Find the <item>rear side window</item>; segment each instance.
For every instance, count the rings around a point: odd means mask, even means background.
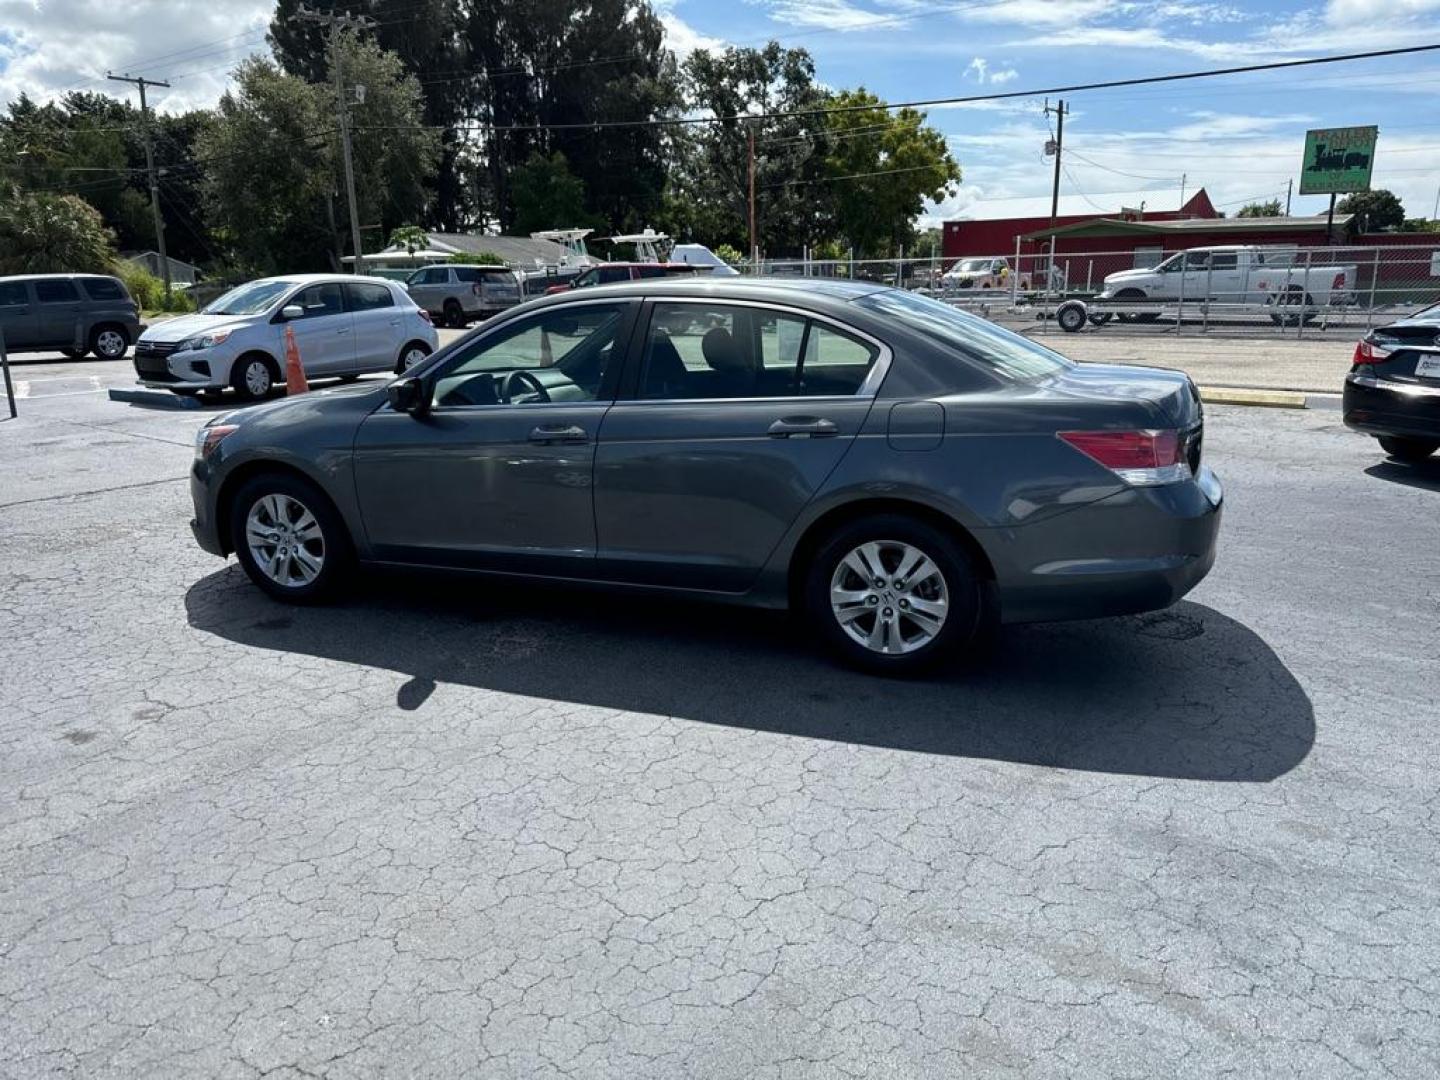
[[[943,346],[947,346],[1008,378],[1022,380],[1041,378],[1069,368],[1073,364],[1059,354],[981,318],[964,313],[944,303],[905,291],[887,290],[865,296],[855,301],[856,305],[885,316]]]
[[[1211,260],[1211,268],[1215,270],[1228,269],[1236,269],[1238,259],[1237,254],[1233,253],[1218,253],[1214,254]]]
[[[434,267],[436,268],[427,268],[419,271],[408,280],[410,284],[430,285],[445,284],[449,280],[447,268]]]
[[[114,279],[97,277],[82,279],[85,290],[91,299],[104,301],[115,300],[123,301],[129,299],[128,295],[120,282]]]
[[[472,283],[480,280],[480,275],[479,271],[472,267],[459,267],[454,270],[457,279],[461,282],[468,282]]]
[[[667,276],[666,268],[658,265],[646,265],[638,268],[638,277],[643,279],[660,278]]]
[[[392,307],[394,302],[391,292],[386,286],[367,283],[347,283],[344,287],[347,292],[350,306],[353,311],[364,311]]]
[[[14,281],[10,282],[0,282],[0,306],[6,306],[25,305],[29,303],[28,293],[24,281]]]
[[[53,303],[76,302],[80,297],[73,281],[66,279],[39,279],[34,282],[38,300],[42,303]]]
[[[630,268],[622,266],[599,267],[598,274],[598,283],[605,284],[626,281],[630,280]]]

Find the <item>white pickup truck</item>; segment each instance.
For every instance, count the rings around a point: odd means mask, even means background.
[[[1279,308],[1300,308],[1308,320],[1318,308],[1354,304],[1358,268],[1311,259],[1310,264],[1294,249],[1239,246],[1193,248],[1173,256],[1150,268],[1127,270],[1107,275],[1097,299],[1121,306],[1127,301],[1209,301],[1217,303],[1265,304]],[[1159,312],[1132,311],[1119,317],[1138,320],[1159,318]],[[1292,321],[1300,311],[1272,311],[1271,318],[1278,322]]]

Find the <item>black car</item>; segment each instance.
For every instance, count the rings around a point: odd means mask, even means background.
[[[1440,303],[1401,320],[1373,330],[1357,344],[1351,370],[1345,381],[1343,400],[1344,422],[1351,428],[1377,437],[1383,450],[1402,461],[1421,461],[1440,449]]]

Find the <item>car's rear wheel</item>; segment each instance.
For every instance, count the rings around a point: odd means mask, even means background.
[[[1378,436],[1380,447],[1389,455],[1403,461],[1410,462],[1423,461],[1440,449],[1440,440],[1431,440],[1391,436]]]
[[[230,383],[237,395],[243,400],[256,400],[265,398],[271,393],[276,381],[277,373],[268,357],[257,353],[249,353],[238,358],[232,366]]]
[[[260,475],[246,482],[236,494],[230,510],[231,543],[244,570],[255,584],[276,599],[296,603],[317,602],[332,594],[350,564],[350,542],[341,519],[326,496],[312,483],[296,476],[276,473]]]
[[[903,675],[925,671],[946,658],[958,655],[976,636],[981,608],[980,581],[969,556],[953,536],[923,521],[896,513],[862,518],[841,527],[822,544],[809,564],[804,593],[806,610],[811,625],[836,658],[852,666],[876,673]]]
[[[446,326],[456,329],[462,329],[466,326],[464,311],[460,304],[454,300],[447,300],[443,306],[443,319]]]
[[[101,360],[114,360],[123,358],[128,348],[128,340],[122,328],[112,325],[96,326],[92,331],[89,344],[89,350],[95,353]]]
[[[408,342],[400,351],[395,368],[396,374],[403,374],[411,368],[422,362],[431,352],[430,347],[423,342],[417,341]]]
[[[88,355],[89,349],[63,348],[59,350],[63,356],[71,360],[78,360],[83,358]]]

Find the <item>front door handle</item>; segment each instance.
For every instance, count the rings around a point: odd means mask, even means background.
[[[588,441],[588,436],[586,430],[576,425],[540,425],[533,428],[529,434],[529,441],[545,444],[564,443],[583,443]]]
[[[770,425],[768,432],[771,438],[788,438],[792,437],[813,438],[835,437],[838,433],[838,427],[834,422],[826,419],[809,416],[793,416],[779,419]]]

